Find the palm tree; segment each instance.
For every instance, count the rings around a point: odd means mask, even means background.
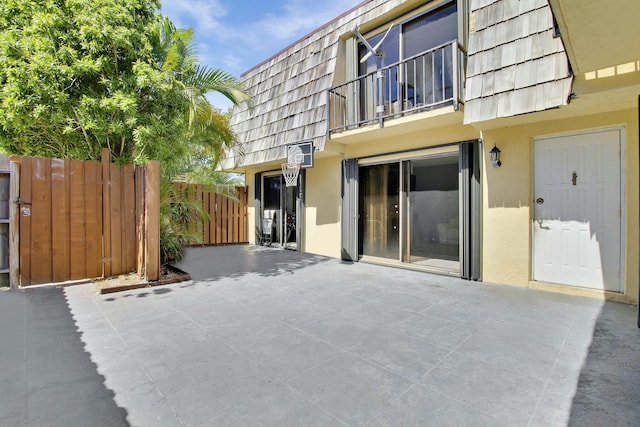
[[[236,145],[237,141],[229,125],[229,116],[213,107],[205,95],[214,92],[221,93],[235,105],[250,101],[239,80],[223,70],[208,67],[199,63],[196,53],[192,29],[177,29],[166,16],[155,24],[152,38],[154,59],[173,84],[177,85],[183,98],[186,118],[185,141],[176,141],[186,143],[186,155],[172,157],[170,164],[166,165],[161,187],[161,258],[163,263],[181,260],[183,245],[197,242],[198,234],[190,231],[187,225],[191,219],[206,214],[197,200],[178,188],[173,184],[174,180],[203,183],[208,191],[216,191],[233,199],[234,195],[230,180],[238,178],[216,170],[217,166],[226,149]]]
[[[238,142],[229,126],[228,116],[213,107],[205,95],[216,92],[222,94],[235,105],[251,101],[238,79],[223,70],[200,64],[197,57],[192,29],[179,29],[165,16],[155,26],[153,33],[154,58],[163,70],[170,75],[184,97],[188,127],[187,138],[194,151],[192,155],[205,154],[210,167],[215,168],[226,149],[231,147]]]

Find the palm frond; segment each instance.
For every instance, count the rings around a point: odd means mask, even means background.
[[[218,92],[222,94],[236,106],[244,102],[248,102],[250,98],[240,81],[233,75],[221,69],[208,67],[204,65],[196,65],[194,73],[188,77],[185,83],[191,86],[196,87],[204,94],[212,92]]]

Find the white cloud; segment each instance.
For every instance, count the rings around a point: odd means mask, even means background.
[[[268,36],[277,40],[290,41],[294,41],[324,24],[346,10],[344,2],[311,2],[304,0],[293,0],[283,4],[283,14],[269,14],[263,19],[261,23]]]
[[[251,21],[245,21],[241,26],[237,26],[227,34],[227,40],[233,40],[235,56],[245,58],[243,71],[258,63],[285,48],[290,44],[316,29],[360,2],[360,0],[318,0],[311,2],[307,0],[289,0],[281,3],[273,2],[279,7],[272,7],[271,11]]]
[[[237,56],[233,54],[226,54],[225,56],[224,54],[223,62],[225,66],[229,69],[236,69],[240,66],[242,65],[242,60]]]
[[[192,27],[198,46],[198,55],[203,63],[216,68],[222,68],[234,75],[238,75],[283,49],[293,42],[314,30],[362,1],[360,0],[274,0],[267,0],[252,10],[242,5],[250,2],[233,3],[233,0],[164,0],[162,10],[180,28]],[[268,9],[267,13],[259,13],[263,9]]]
[[[190,27],[202,34],[221,31],[225,28],[224,19],[227,16],[228,10],[220,0],[174,0],[164,2],[162,8],[162,12],[171,18],[174,23],[179,27],[183,28]]]
[[[283,49],[292,43],[359,3],[362,0],[265,0],[253,9],[248,9],[248,1],[235,3],[231,0],[163,0],[162,13],[169,16],[178,28],[193,28],[198,50],[198,55],[202,63],[215,68],[220,68],[237,76]],[[226,98],[216,92],[207,96],[213,105],[226,110],[231,104]],[[269,12],[261,13],[265,8]]]

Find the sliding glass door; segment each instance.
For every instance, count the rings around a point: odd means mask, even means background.
[[[407,265],[455,275],[471,280],[480,280],[481,180],[481,141],[469,140],[440,147],[412,152],[391,154],[396,160],[370,158],[366,159],[346,159],[343,163],[342,222],[342,258],[349,261],[360,259],[388,264]]]
[[[359,166],[359,252],[361,256],[381,258],[457,273],[460,268],[460,231],[459,154],[455,153],[381,164]]]
[[[359,227],[359,251],[361,255],[399,260],[400,254],[400,163],[389,163],[363,167],[359,169],[360,196],[359,201],[360,222]]]
[[[403,162],[405,173],[407,207],[405,216],[406,220],[407,238],[404,260],[406,262],[449,271],[459,271],[460,247],[460,209],[458,153],[444,155],[421,159],[411,160]]]

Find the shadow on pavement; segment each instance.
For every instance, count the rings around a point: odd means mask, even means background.
[[[0,393],[2,397],[0,407],[0,425],[66,426],[128,426],[126,411],[115,404],[113,392],[105,387],[103,376],[98,373],[95,365],[86,351],[66,301],[63,289],[50,287],[19,291],[0,291],[0,321],[3,326],[1,343],[2,359],[0,366]]]
[[[637,407],[640,403],[640,331],[636,324],[636,308],[628,305],[612,302],[605,302],[594,327],[591,345],[579,377],[576,393],[574,397],[571,411],[569,425],[574,426],[640,426],[640,412]]]
[[[291,273],[295,270],[329,260],[327,257],[276,248],[271,248],[249,245],[230,245],[226,246],[194,247],[186,248],[184,259],[175,266],[190,274],[193,280],[215,280],[227,277],[235,278],[250,274],[256,274],[266,277],[270,277]]]

